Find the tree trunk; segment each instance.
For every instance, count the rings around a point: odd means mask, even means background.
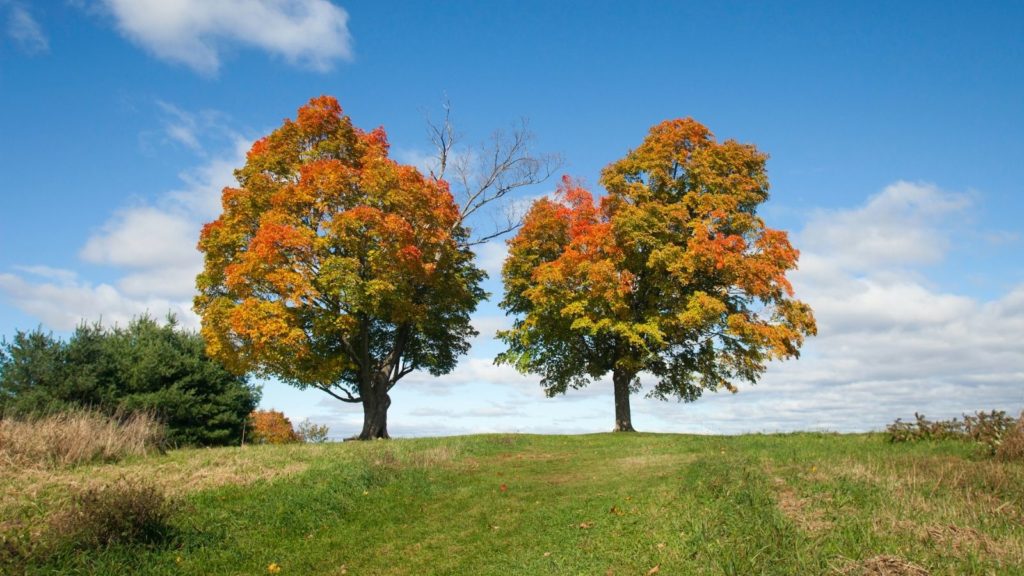
[[[635,375],[616,369],[613,372],[613,380],[615,404],[615,426],[612,432],[635,432],[631,422],[630,393],[630,383]]]
[[[373,382],[367,393],[363,393],[364,424],[361,432],[357,439],[362,440],[385,439],[390,438],[387,429],[387,412],[391,404],[391,400],[388,391],[388,375],[378,376]]]

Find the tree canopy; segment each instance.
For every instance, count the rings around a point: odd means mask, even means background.
[[[653,127],[639,147],[603,169],[600,182],[608,192],[598,203],[580,183],[565,177],[555,197],[535,201],[517,235],[509,241],[509,254],[502,270],[506,293],[500,305],[516,317],[513,328],[498,334],[508,347],[497,359],[524,372],[540,374],[547,394],[553,395],[581,387],[612,372],[616,406],[616,430],[632,430],[628,396],[639,389],[641,372],[655,378],[649,396],[694,401],[704,392],[723,388],[736,392],[736,382],[756,382],[770,360],[797,357],[805,336],[817,332],[811,308],[796,298],[785,273],[796,268],[799,252],[792,247],[785,232],[767,227],[756,208],[768,199],[767,156],[753,146],[730,140],[721,143],[701,124],[688,118],[663,122]]]
[[[195,300],[210,353],[236,370],[276,376],[298,388],[317,388],[344,402],[362,403],[364,413],[363,439],[388,437],[386,416],[392,387],[411,371],[423,369],[437,376],[451,371],[475,334],[468,318],[485,294],[479,286],[485,274],[475,266],[460,212],[444,180],[424,176],[414,167],[399,164],[388,157],[389,145],[382,127],[368,132],[355,128],[334,98],[323,95],[299,109],[296,120],[286,119],[281,127],[253,144],[244,167],[235,172],[238,186],[223,189],[221,216],[203,228],[199,243],[206,265],[197,280],[199,294]]]

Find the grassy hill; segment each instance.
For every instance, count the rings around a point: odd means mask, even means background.
[[[889,445],[878,435],[791,434],[726,437],[638,434],[581,436],[492,435],[379,442],[189,450],[62,470],[5,469],[0,475],[0,533],[6,532],[9,546],[50,524],[71,494],[90,486],[139,478],[176,498],[169,536],[162,542],[59,551],[25,565],[6,564],[7,572],[78,574],[514,575],[841,574],[1024,574],[1024,464],[992,461],[976,456],[974,447],[956,442]]]

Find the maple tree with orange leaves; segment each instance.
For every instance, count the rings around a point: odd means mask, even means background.
[[[334,98],[322,95],[299,109],[296,117],[253,144],[244,166],[235,172],[239,186],[223,189],[221,216],[204,227],[198,244],[206,263],[196,282],[200,293],[195,299],[209,353],[237,371],[277,377],[300,388],[318,388],[340,401],[362,404],[365,419],[358,439],[388,438],[387,419],[391,388],[412,371],[424,369],[437,376],[451,371],[476,334],[468,318],[485,294],[479,285],[485,274],[475,266],[462,216],[445,182],[388,158],[389,144],[382,128],[367,132],[355,127]]]
[[[736,392],[736,381],[756,382],[771,359],[797,358],[805,336],[817,333],[811,308],[796,298],[785,273],[796,268],[799,254],[784,231],[768,228],[756,209],[768,199],[767,156],[753,146],[730,140],[719,143],[705,126],[689,118],[663,122],[653,127],[640,146],[602,171],[600,182],[608,193],[597,202],[581,184],[565,176],[555,197],[534,202],[516,236],[509,240],[509,254],[502,270],[506,293],[500,306],[515,317],[514,327],[498,334],[508,347],[496,361],[513,365],[521,372],[539,374],[549,397],[585,385],[612,372],[616,431],[633,431],[629,396],[641,388],[640,375],[645,372],[655,378],[649,396],[694,401],[704,392],[723,388]]]

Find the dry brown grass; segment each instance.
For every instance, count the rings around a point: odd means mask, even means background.
[[[924,568],[897,556],[885,555],[880,555],[858,562],[851,562],[837,571],[845,576],[929,576],[929,572]]]
[[[995,453],[996,457],[1003,461],[1018,460],[1024,460],[1024,413],[1022,413],[1016,425],[1002,440]]]
[[[158,451],[165,437],[165,428],[152,416],[145,413],[136,413],[124,418],[112,418],[96,412],[82,410],[26,419],[7,418],[0,420],[0,462],[14,468],[66,466],[97,461],[115,461],[127,456],[144,455]]]

